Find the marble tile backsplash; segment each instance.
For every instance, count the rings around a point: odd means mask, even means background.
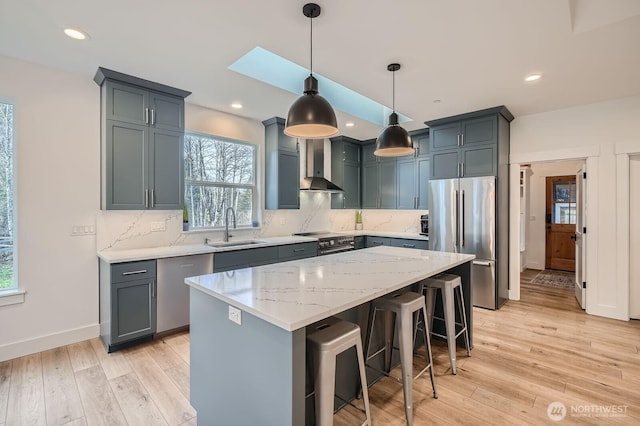
[[[101,211],[97,213],[96,234],[97,250],[122,250],[166,246],[203,244],[205,239],[222,240],[222,230],[182,232],[182,211]],[[330,194],[317,192],[311,193],[301,192],[300,197],[300,210],[262,210],[261,228],[236,229],[230,233],[237,239],[283,236],[301,232],[320,231],[350,231],[355,229],[355,210],[331,210],[330,205]],[[420,228],[419,217],[427,211],[403,210],[363,210],[363,230],[418,233]]]

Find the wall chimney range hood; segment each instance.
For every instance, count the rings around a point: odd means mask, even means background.
[[[336,193],[340,193],[344,190],[324,177],[324,139],[307,139],[306,148],[306,154],[307,158],[306,167],[306,176],[301,183],[300,190],[309,191],[318,191]]]

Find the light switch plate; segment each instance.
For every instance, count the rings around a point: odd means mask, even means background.
[[[229,314],[228,313],[229,320],[239,325],[241,325],[241,310],[236,308],[232,306],[228,306]]]

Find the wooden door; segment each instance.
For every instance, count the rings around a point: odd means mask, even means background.
[[[575,271],[575,245],[574,241],[576,225],[576,175],[546,177],[546,257],[545,268],[569,271]]]

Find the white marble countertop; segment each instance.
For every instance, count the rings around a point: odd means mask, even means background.
[[[228,247],[213,247],[205,244],[199,245],[179,245],[136,249],[124,250],[106,250],[98,251],[98,257],[108,263],[117,263],[141,260],[164,258],[209,253],[215,253],[253,248],[290,244],[309,242],[316,242],[317,238],[294,236],[287,236],[285,237],[278,237],[260,238],[256,239],[259,243],[254,244],[227,246]],[[236,242],[242,242],[242,239],[237,239]],[[233,238],[230,242],[234,242]]]
[[[330,316],[354,307],[466,262],[475,259],[474,255],[460,254],[384,246],[257,267],[187,278],[185,282],[190,286],[288,331],[293,331]]]

